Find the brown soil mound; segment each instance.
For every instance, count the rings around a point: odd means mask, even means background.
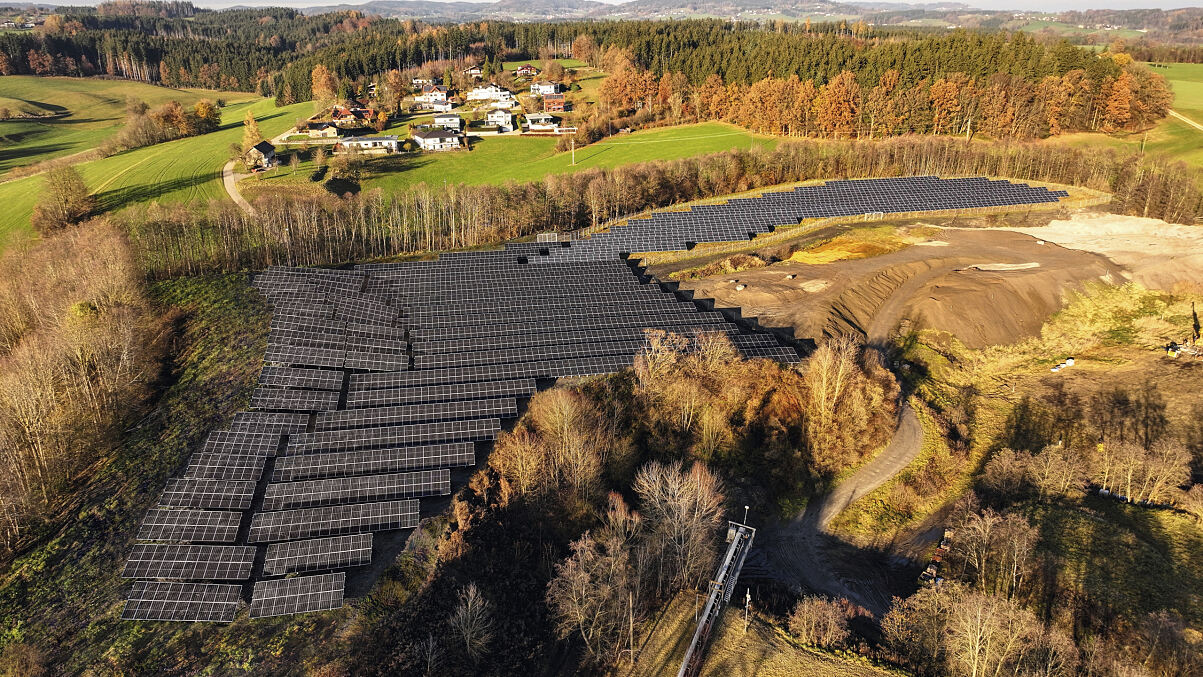
[[[740,272],[735,283],[727,277],[692,281],[683,285],[698,296],[714,298],[720,307],[740,307],[745,317],[756,317],[764,326],[791,327],[798,338],[816,338],[854,331],[874,342],[885,341],[904,319],[917,327],[949,331],[971,347],[1008,342],[1037,333],[1047,317],[1062,307],[1065,294],[1095,280],[1122,281],[1125,269],[1101,255],[1038,242],[1036,237],[1008,231],[946,229],[939,233],[940,246],[914,246],[882,256],[811,265],[787,261],[754,271]]]

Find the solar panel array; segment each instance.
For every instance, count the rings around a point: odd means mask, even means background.
[[[272,317],[262,372],[248,411],[236,413],[227,430],[214,431],[167,487],[143,523],[123,574],[136,579],[122,618],[134,620],[231,621],[247,590],[217,581],[251,581],[250,614],[254,618],[335,608],[342,603],[346,569],[371,563],[372,533],[417,527],[421,498],[450,494],[452,468],[474,466],[477,445],[490,442],[545,379],[611,373],[631,366],[646,343],[646,330],[669,331],[691,339],[702,333],[722,333],[743,356],[797,362],[798,353],[772,336],[676,296],[620,258],[622,253],[686,248],[695,242],[743,239],[810,217],[1056,201],[1058,193],[997,180],[917,178],[838,182],[651,217],[571,242],[512,244],[501,250],[444,254],[435,261],[363,265],[350,270],[273,267],[256,276],[253,284],[271,303]],[[277,577],[332,570],[337,572],[281,579]]]

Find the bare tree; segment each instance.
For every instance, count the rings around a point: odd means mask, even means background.
[[[801,643],[826,648],[832,648],[842,645],[850,634],[846,609],[837,601],[818,596],[805,596],[796,605],[789,618],[789,630]]]
[[[418,648],[418,652],[423,665],[423,673],[425,677],[432,677],[439,673],[439,669],[442,659],[442,648],[438,639],[434,633],[428,633],[426,638],[419,643]]]
[[[720,480],[702,464],[696,462],[687,473],[679,464],[664,464],[653,461],[640,469],[631,487],[639,497],[642,513],[654,536],[662,541],[667,556],[664,578],[670,585],[684,587],[696,585],[712,567],[716,549],[716,533],[721,521],[724,497]]]
[[[473,582],[459,592],[459,601],[449,621],[453,629],[464,645],[465,652],[473,662],[477,661],[485,654],[493,636],[493,621],[490,603],[483,597]]]

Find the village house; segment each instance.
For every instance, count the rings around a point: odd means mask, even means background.
[[[428,84],[422,86],[421,93],[415,97],[415,102],[422,103],[429,103],[446,102],[448,99],[448,88],[443,85],[438,85]]]
[[[486,86],[480,86],[473,89],[467,94],[466,98],[470,100],[489,100],[493,99],[505,101],[513,100],[513,94],[507,90],[495,84],[490,84]]]
[[[547,112],[565,112],[570,110],[570,104],[568,103],[564,94],[560,93],[556,94],[548,94],[543,96],[544,110]]]
[[[529,131],[536,132],[540,131],[547,132],[555,132],[558,128],[558,119],[547,113],[528,113],[526,116],[527,128]]]
[[[399,150],[400,142],[398,136],[391,135],[387,136],[375,136],[349,137],[341,140],[336,146],[336,150],[346,150],[356,149],[364,152],[375,153],[391,153]]]
[[[415,131],[412,136],[422,150],[431,151],[441,151],[454,150],[462,148],[459,134],[443,129]]]
[[[487,123],[497,126],[500,132],[508,132],[513,131],[514,127],[513,118],[513,114],[507,110],[493,110],[487,114]]]
[[[556,82],[537,81],[531,83],[530,92],[531,94],[537,96],[545,96],[551,94],[556,94],[560,92],[560,83]]]
[[[375,116],[374,111],[368,108],[352,107],[335,107],[332,113],[332,121],[334,125],[340,128],[358,128],[370,126]]]
[[[429,104],[429,108],[436,112],[449,112],[454,109],[455,105],[453,102],[447,101],[440,102],[436,102]]]
[[[478,79],[482,76],[483,72],[482,67],[474,65],[466,68],[462,71],[463,75],[471,77]]]
[[[267,141],[260,141],[245,152],[244,157],[244,162],[248,168],[252,168],[259,167],[268,168],[274,165],[276,159],[275,146]]]
[[[339,129],[330,123],[324,122],[315,122],[311,121],[306,123],[297,131],[306,135],[310,138],[317,139],[329,139],[338,138],[339,134]]]
[[[515,74],[520,77],[532,77],[536,76],[540,73],[539,69],[528,63],[519,67],[515,70]]]
[[[412,86],[415,88],[420,88],[426,85],[433,85],[434,83],[432,79],[428,78],[413,78],[411,81]]]
[[[443,113],[443,114],[435,115],[433,119],[434,126],[458,132],[462,130],[464,125],[464,121],[459,115]]]

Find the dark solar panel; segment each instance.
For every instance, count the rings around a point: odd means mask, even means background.
[[[371,562],[373,536],[369,533],[316,539],[272,544],[268,546],[264,567],[264,575],[275,576],[301,572],[309,572],[364,565]]]
[[[259,581],[255,584],[250,609],[250,618],[262,618],[285,615],[335,609],[342,607],[345,581],[345,573],[338,573]]]
[[[232,622],[238,608],[242,589],[241,585],[168,582],[154,581],[136,581],[133,585],[121,616],[122,620],[201,622]]]
[[[133,549],[122,573],[123,578],[181,579],[186,580],[244,580],[249,578],[257,551],[255,546],[156,544],[136,544]]]
[[[230,543],[236,539],[242,514],[238,512],[183,509],[176,510],[156,508],[149,510],[137,534],[138,540],[153,541]]]

